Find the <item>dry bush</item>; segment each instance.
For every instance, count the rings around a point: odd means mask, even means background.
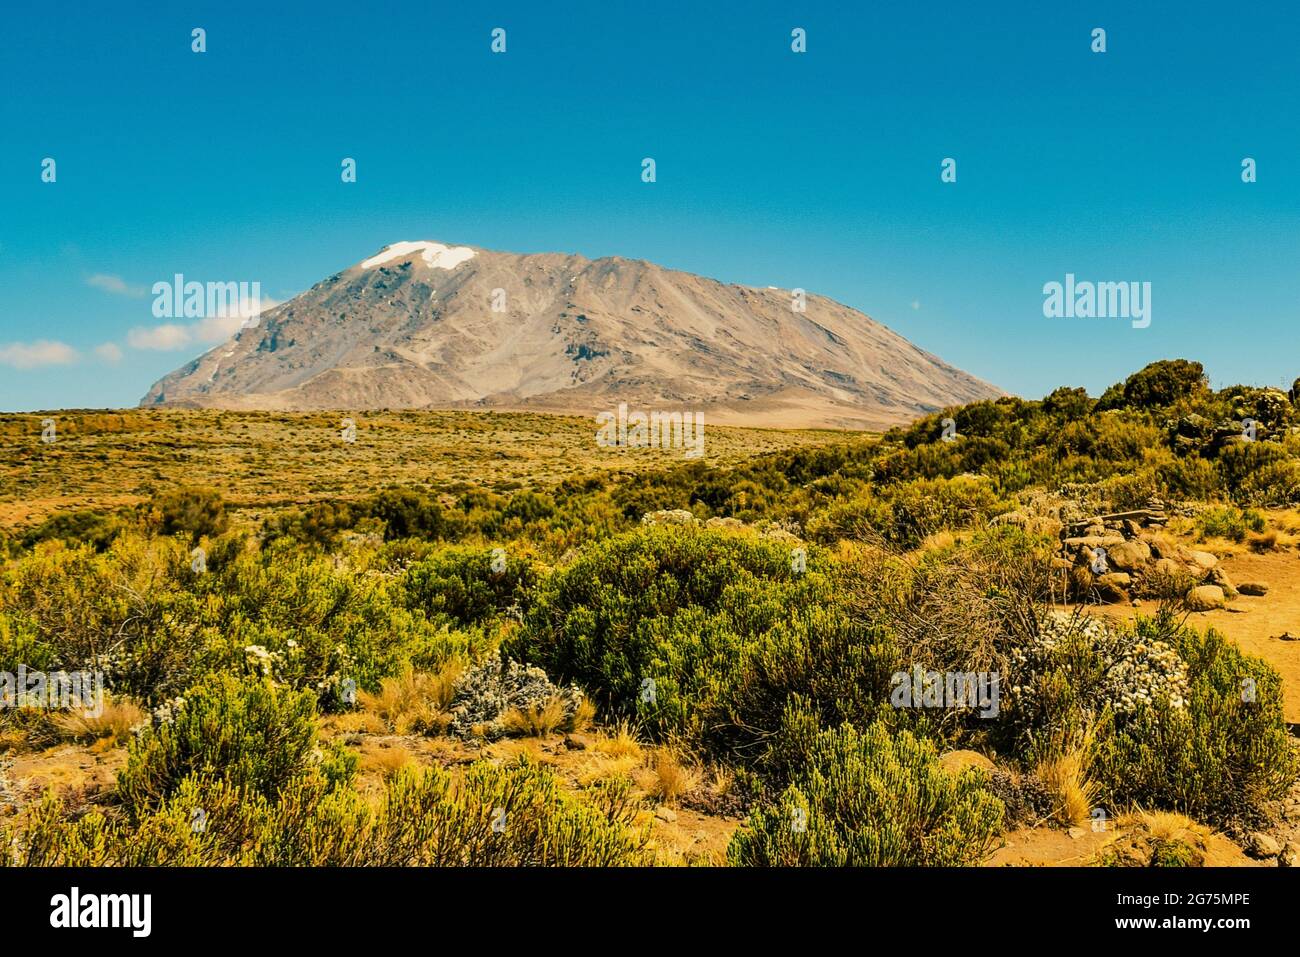
[[[1093,739],[1091,733],[1076,747],[1058,749],[1055,755],[1040,762],[1035,773],[1055,800],[1053,817],[1058,823],[1068,826],[1080,826],[1090,823],[1092,810],[1095,806],[1100,789],[1089,773]]]
[[[126,743],[130,739],[132,730],[147,720],[148,715],[139,705],[127,698],[115,699],[105,696],[100,712],[96,715],[84,709],[75,709],[57,714],[52,720],[62,738],[83,743],[102,740],[108,748]]]
[[[639,782],[650,795],[664,803],[676,803],[682,796],[696,787],[698,783],[698,774],[684,762],[675,749],[665,746],[656,750],[645,773],[639,776]]]
[[[908,555],[875,544],[859,548],[845,558],[839,573],[840,594],[855,619],[885,626],[895,639],[901,666],[920,665],[929,670],[1010,674],[1009,649],[1037,635],[1041,601],[1064,598],[1063,584],[1053,581],[1049,546],[1011,528],[984,539],[954,546],[951,550]],[[935,717],[946,734],[966,720],[959,709],[950,709]]]
[[[461,670],[461,664],[453,662],[434,673],[417,672],[408,665],[402,673],[395,677],[382,679],[380,691],[374,694],[363,692],[357,696],[363,708],[377,716],[397,734],[440,732],[445,730],[450,721],[449,710],[453,695],[455,682]]]
[[[552,695],[542,703],[525,707],[515,707],[508,710],[501,718],[501,724],[507,733],[527,737],[545,737],[565,728],[570,724],[563,698],[558,695]]]
[[[1259,553],[1276,550],[1278,548],[1281,534],[1277,529],[1269,529],[1263,532],[1250,533],[1247,538],[1247,544],[1251,551]]]

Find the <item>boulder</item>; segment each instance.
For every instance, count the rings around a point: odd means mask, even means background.
[[[699,525],[698,519],[689,511],[682,509],[671,509],[651,512],[643,514],[641,521],[642,525]]]
[[[715,516],[708,519],[705,523],[706,528],[717,529],[721,528],[730,529],[743,529],[746,527],[743,522],[733,517],[719,517]]]
[[[1112,583],[1105,582],[1101,579],[1110,576],[1103,576],[1095,582],[1095,593],[1100,601],[1107,604],[1128,603],[1131,599],[1129,594],[1121,587]]]
[[[1081,536],[1069,537],[1064,540],[1064,544],[1069,548],[1077,548],[1081,546],[1093,549],[1100,547],[1110,548],[1123,544],[1125,540],[1122,535],[1114,534],[1093,534]]]
[[[1222,567],[1216,566],[1205,575],[1202,583],[1216,585],[1222,589],[1226,599],[1231,600],[1238,597],[1238,591],[1232,584]]]
[[[1141,540],[1123,541],[1108,550],[1108,561],[1109,565],[1122,571],[1133,571],[1141,568],[1151,559],[1151,551],[1148,545]]]
[[[1121,589],[1130,587],[1131,583],[1131,576],[1126,572],[1113,572],[1100,576],[1097,581],[1099,585],[1109,586]]]
[[[1282,851],[1282,846],[1275,838],[1261,831],[1257,831],[1250,834],[1247,845],[1247,852],[1258,858],[1269,859],[1277,857]]]
[[[1203,569],[1208,570],[1216,567],[1219,563],[1218,558],[1212,554],[1208,552],[1196,550],[1188,550],[1188,559],[1193,563]]]
[[[992,760],[983,755],[971,750],[957,750],[946,753],[939,758],[939,764],[945,770],[951,773],[959,773],[970,768],[975,768],[986,771],[993,771],[995,766]]]
[[[1237,589],[1240,594],[1251,596],[1263,596],[1268,594],[1269,587],[1266,583],[1253,581],[1246,581],[1238,584]]]
[[[1173,578],[1185,574],[1184,568],[1175,561],[1169,558],[1160,558],[1150,568],[1151,573],[1162,577]]]
[[[1185,601],[1188,608],[1193,611],[1205,611],[1224,608],[1226,603],[1225,597],[1222,589],[1216,585],[1202,585],[1193,588],[1188,592]]]

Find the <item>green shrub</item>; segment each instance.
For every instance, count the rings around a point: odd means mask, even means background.
[[[163,535],[185,534],[195,541],[202,537],[216,537],[226,530],[228,523],[224,500],[218,490],[207,488],[181,488],[156,495],[150,505],[149,513]]]
[[[1201,538],[1219,537],[1238,543],[1242,543],[1250,532],[1263,532],[1267,524],[1263,516],[1252,509],[1243,510],[1230,506],[1213,508],[1203,511],[1196,517]]]
[[[1138,620],[1137,633],[1146,642],[1162,640],[1171,644],[1186,663],[1191,684],[1185,707],[1177,708],[1160,700],[1115,723],[1115,729],[1099,741],[1093,772],[1106,789],[1113,806],[1131,802],[1144,807],[1176,810],[1212,824],[1259,817],[1264,803],[1284,796],[1298,775],[1297,760],[1284,722],[1282,683],[1278,673],[1260,659],[1247,656],[1212,629],[1205,634],[1178,625],[1169,614]]]
[[[1224,446],[1218,455],[1217,463],[1225,489],[1238,501],[1248,487],[1258,496],[1260,492],[1269,490],[1276,481],[1277,467],[1295,462],[1285,446],[1274,442],[1255,441],[1251,442],[1237,442]],[[1253,477],[1267,469],[1272,473],[1265,483]],[[1257,504],[1272,504],[1268,502],[1257,502]]]
[[[187,777],[224,781],[234,788],[275,801],[281,789],[307,768],[315,746],[314,695],[278,689],[268,682],[244,682],[229,676],[215,676],[196,687],[170,709],[168,717],[143,732],[131,743],[127,762],[117,777],[117,795],[135,818],[159,807]]]
[[[1220,495],[1222,491],[1220,475],[1213,462],[1197,456],[1189,456],[1161,464],[1156,469],[1156,479],[1161,491],[1161,497],[1202,501],[1209,501]]]
[[[60,513],[52,516],[20,536],[19,540],[23,548],[31,548],[40,542],[55,540],[74,546],[84,544],[92,546],[96,552],[103,552],[118,534],[128,527],[120,515],[93,510],[80,510],[70,513]]]
[[[960,477],[948,480],[920,480],[901,484],[889,490],[892,518],[886,537],[903,547],[915,547],[927,536],[939,530],[968,528],[983,523],[993,516],[1011,510],[1010,503],[1000,500],[988,480],[966,477]]]
[[[939,767],[933,746],[905,731],[893,736],[878,722],[860,733],[850,725],[818,732],[794,748],[805,756],[805,763],[777,800],[756,807],[728,847],[728,862],[741,866],[957,866],[978,864],[990,849],[1003,819],[1003,804],[985,788],[986,780],[977,770],[952,775]]]
[[[804,573],[794,571],[790,545],[686,527],[648,527],[592,545],[572,564],[558,570],[539,589],[522,631],[505,648],[511,656],[543,666],[553,679],[577,683],[613,713],[637,714],[651,731],[682,733],[695,741],[717,733],[725,737],[738,729],[713,725],[768,720],[754,711],[770,714],[770,702],[780,698],[781,689],[767,686],[748,706],[736,689],[749,688],[757,694],[764,682],[751,671],[782,660],[783,672],[797,689],[816,680],[809,672],[809,660],[829,663],[830,657],[816,646],[823,638],[836,647],[860,641],[864,648],[876,639],[845,621],[817,609],[832,605],[829,580],[819,571],[815,555]],[[869,683],[872,655],[848,659],[854,675]],[[803,676],[796,681],[788,676],[802,666]]]
[[[1239,481],[1234,497],[1241,503],[1259,506],[1292,506],[1300,503],[1300,462],[1293,458],[1272,461],[1262,465]]]
[[[441,549],[406,570],[401,585],[406,606],[421,613],[431,621],[447,617],[463,628],[478,625],[516,605],[521,610],[537,580],[536,570],[528,560],[488,549],[456,547]]]
[[[1166,408],[1180,401],[1192,400],[1208,393],[1208,378],[1201,363],[1182,359],[1155,361],[1127,378],[1123,386],[1123,402],[1126,407],[1150,410]]]
[[[434,539],[446,537],[449,527],[439,504],[427,495],[410,490],[399,489],[382,491],[363,507],[364,514],[385,522],[385,539],[393,539],[412,537]]]

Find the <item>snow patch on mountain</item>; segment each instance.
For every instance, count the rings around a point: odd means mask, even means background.
[[[418,251],[425,264],[433,268],[452,270],[475,256],[475,251],[467,247],[450,247],[439,243],[427,241],[402,241],[388,246],[377,255],[367,259],[361,263],[362,268],[370,269],[396,259],[406,259]]]

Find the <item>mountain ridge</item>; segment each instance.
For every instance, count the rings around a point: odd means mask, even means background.
[[[696,409],[718,423],[786,427],[880,428],[916,418],[941,407],[1002,395],[1002,391],[926,352],[868,316],[826,297],[806,293],[804,312],[794,310],[795,291],[731,284],[620,255],[592,259],[570,253],[510,253],[424,241],[403,241],[349,266],[263,314],[261,321],[155,383],[140,405],[281,410],[405,408],[541,411],[594,415],[625,402],[634,407]]]

